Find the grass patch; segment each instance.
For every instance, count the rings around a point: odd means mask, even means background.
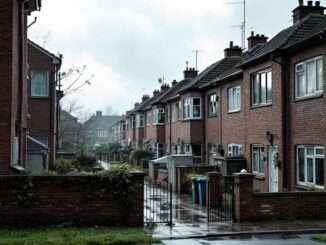
[[[321,235],[319,236],[315,236],[311,237],[312,240],[320,242],[326,243],[326,236],[325,235]]]
[[[31,245],[29,244],[37,245],[103,245],[112,245],[117,244],[121,245],[138,244],[143,244],[160,243],[160,241],[141,229],[133,228],[107,228],[103,227],[97,228],[87,228],[61,227],[59,228],[29,229],[4,229],[0,230],[0,245]]]

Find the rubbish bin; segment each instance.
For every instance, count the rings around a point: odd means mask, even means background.
[[[197,178],[199,190],[199,204],[203,206],[206,206],[206,185],[207,179],[205,178]]]
[[[198,182],[196,177],[193,177],[191,178],[192,182],[192,202],[198,204],[199,204],[199,199]]]

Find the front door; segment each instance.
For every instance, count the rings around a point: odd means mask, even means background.
[[[269,192],[278,192],[278,149],[274,147],[270,147],[269,150],[269,157],[268,161],[269,165]]]

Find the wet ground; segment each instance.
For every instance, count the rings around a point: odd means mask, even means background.
[[[246,244],[246,240],[252,244],[267,244],[265,243],[259,243],[262,236],[264,240],[269,239],[271,244],[307,244],[307,240],[311,244],[320,244],[306,239],[299,235],[310,233],[322,233],[326,232],[326,220],[305,220],[257,222],[235,223],[230,221],[216,222],[207,222],[207,209],[197,204],[192,204],[191,196],[187,195],[179,195],[173,194],[172,204],[173,204],[172,214],[173,220],[173,225],[169,226],[166,224],[155,224],[146,228],[156,237],[164,239],[164,244],[171,244],[168,239],[176,239],[183,238],[183,240],[173,240],[177,243],[173,244],[222,244],[238,244],[231,241],[223,242],[224,238],[239,237],[247,239],[241,240],[241,244]],[[270,237],[285,231],[289,231],[289,234],[283,235],[281,243],[274,242],[280,238],[270,240]],[[196,243],[191,243],[184,238],[191,238],[191,241]],[[288,237],[284,243],[284,236]],[[214,242],[206,239],[210,237]],[[221,239],[216,243],[216,239]],[[256,240],[256,243],[251,243]],[[205,237],[206,240],[201,239]]]

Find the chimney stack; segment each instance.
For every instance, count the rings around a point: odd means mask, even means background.
[[[225,58],[228,57],[240,57],[242,54],[242,50],[239,46],[235,46],[233,45],[233,41],[230,41],[230,43],[229,47],[224,50],[224,54]]]
[[[251,35],[248,39],[247,37],[248,43],[248,48],[249,50],[254,47],[258,44],[263,44],[267,43],[268,37],[267,37],[263,35],[256,34],[255,36],[254,31],[253,32],[252,30]]]
[[[315,14],[324,15],[324,13],[325,7],[321,6],[320,5],[320,1],[316,1],[315,3],[315,7],[313,4],[313,1],[307,1],[307,5],[304,5],[304,1],[303,0],[299,0],[299,6],[292,11],[293,13],[293,24],[295,24],[297,23],[310,14]]]
[[[96,111],[96,117],[102,117],[102,111]]]
[[[163,92],[167,91],[170,87],[168,84],[162,84],[161,87],[161,92]]]
[[[144,102],[149,99],[149,95],[143,95],[142,98],[142,102]]]
[[[157,96],[160,92],[159,90],[154,90],[153,93],[153,97]]]
[[[184,69],[184,79],[191,79],[197,76],[198,73],[199,72],[194,69],[196,68],[189,68],[187,67],[185,71]]]
[[[135,108],[140,105],[139,104],[137,101],[134,105]]]
[[[171,86],[172,84],[172,87],[176,85],[178,82],[175,80],[173,80]]]

